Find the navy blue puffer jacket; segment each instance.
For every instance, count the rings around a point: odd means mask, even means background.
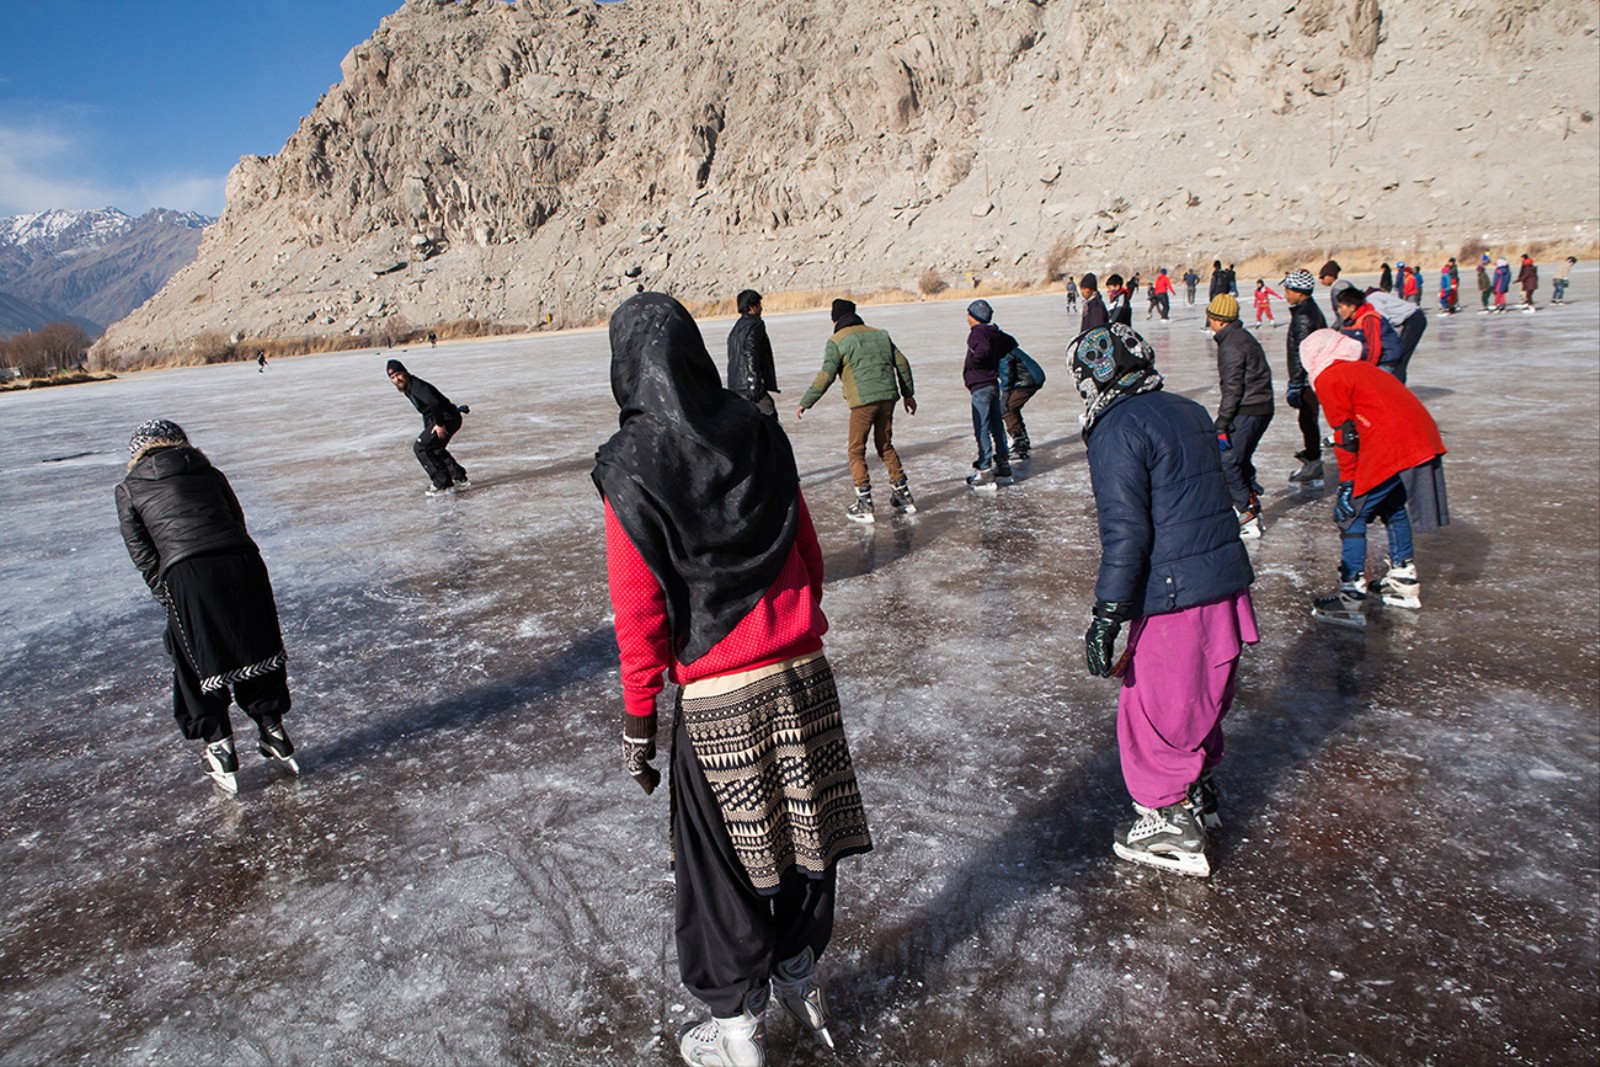
[[[1216,436],[1209,413],[1192,400],[1162,390],[1123,398],[1104,411],[1094,423],[1086,444],[1103,553],[1095,593],[1097,600],[1132,603],[1135,616],[1161,615],[1218,600],[1249,587],[1254,576],[1222,473]]]

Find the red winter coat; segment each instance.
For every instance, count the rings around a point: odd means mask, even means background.
[[[1538,273],[1535,264],[1529,259],[1525,257],[1522,262],[1518,276],[1519,287],[1528,292],[1536,291],[1538,284]]]
[[[1361,496],[1402,471],[1424,464],[1446,452],[1436,425],[1428,411],[1410,390],[1391,374],[1365,361],[1338,361],[1318,375],[1314,387],[1325,416],[1338,441],[1345,441],[1345,424],[1353,421],[1359,448],[1354,452],[1335,446],[1341,482],[1354,482],[1354,493]]]

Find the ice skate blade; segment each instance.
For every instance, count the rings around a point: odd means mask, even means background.
[[[846,517],[851,521],[860,525],[871,525],[875,524],[875,516],[871,515],[863,516],[858,516],[850,515]]]
[[[907,505],[895,508],[895,513],[901,515],[913,515],[917,513],[917,507],[914,505]]]
[[[236,796],[238,792],[237,776],[232,774],[215,773],[207,771],[208,777],[218,791],[230,796]]]
[[[1393,596],[1382,593],[1381,600],[1384,605],[1411,611],[1419,611],[1422,606],[1420,598],[1415,597]]]
[[[969,484],[969,487],[972,491],[982,493],[997,492],[998,484],[991,482],[977,484]]]
[[[1188,876],[1206,878],[1212,873],[1209,860],[1205,853],[1154,853],[1131,849],[1118,842],[1113,842],[1113,848],[1117,856],[1133,863],[1176,872]]]
[[[1315,621],[1347,629],[1364,630],[1366,626],[1366,620],[1364,615],[1343,615],[1325,614],[1313,609],[1312,616]]]

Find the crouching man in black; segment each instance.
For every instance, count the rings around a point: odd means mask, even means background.
[[[427,495],[453,494],[471,487],[467,473],[446,448],[448,443],[461,428],[463,414],[469,410],[466,406],[457,407],[436,388],[427,382],[410,374],[399,360],[391,359],[386,364],[387,375],[398,391],[404,394],[423,416],[423,430],[414,443],[413,450],[431,482]]]

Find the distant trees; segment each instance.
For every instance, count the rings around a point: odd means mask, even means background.
[[[93,342],[90,336],[78,326],[68,322],[56,322],[28,332],[0,341],[0,366],[17,368],[24,377],[40,377],[52,372],[76,369],[82,356]]]

